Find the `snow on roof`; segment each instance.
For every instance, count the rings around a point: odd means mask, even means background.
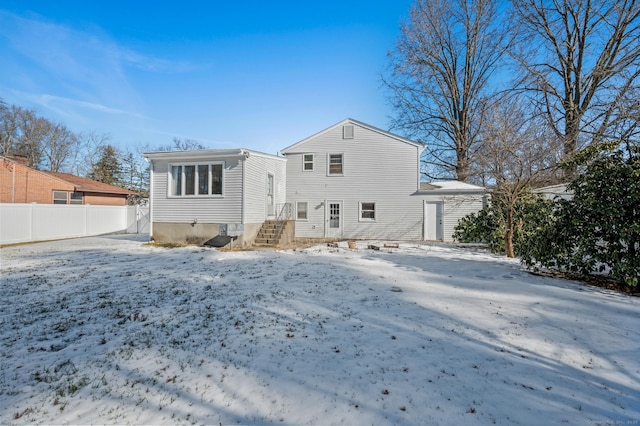
[[[445,190],[447,191],[462,190],[471,191],[469,190],[478,191],[483,191],[486,189],[484,187],[478,186],[455,180],[450,180],[448,181],[426,182],[420,182],[420,190]]]

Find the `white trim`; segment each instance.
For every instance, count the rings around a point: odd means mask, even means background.
[[[378,203],[374,202],[370,202],[366,201],[364,202],[360,201],[358,202],[359,206],[358,213],[359,214],[358,219],[359,222],[373,223],[377,221],[378,217],[376,205]],[[374,218],[363,218],[362,215],[363,210],[362,205],[364,204],[372,204],[373,206],[373,210],[364,210],[367,211],[373,211]]]
[[[325,238],[342,238],[344,231],[344,204],[343,200],[325,200],[325,228],[324,230],[325,234]],[[330,228],[330,204],[339,204],[339,228]],[[339,229],[339,235],[330,235],[330,229]]]
[[[226,166],[225,161],[204,161],[200,162],[180,162],[168,163],[167,174],[167,198],[176,199],[193,198],[197,199],[208,198],[224,198],[225,194],[225,174]],[[199,175],[198,166],[204,166],[208,166],[208,194],[198,194]],[[188,167],[193,166],[195,171],[194,178],[194,194],[185,195],[186,185],[185,167]],[[172,194],[173,179],[173,175],[172,171],[173,167],[181,167],[181,182],[180,195]],[[221,165],[221,193],[213,193],[213,165]]]
[[[313,172],[315,169],[315,154],[313,153],[303,153],[302,156],[302,172]],[[311,163],[311,169],[306,169],[305,166],[309,162],[305,160],[305,156],[309,156],[310,154],[311,158],[310,165]]]
[[[394,134],[356,120],[348,118],[327,128],[313,135],[306,138],[283,149],[279,151],[285,155],[306,142],[324,134],[346,124],[352,124],[389,137],[404,143],[415,146],[419,149],[419,154],[425,147],[423,144],[415,142],[409,140]],[[355,128],[354,130],[354,136],[355,134]]]
[[[327,166],[326,172],[328,177],[344,176],[345,170],[345,155],[344,153],[332,152],[327,152]],[[341,157],[341,173],[331,173],[330,171],[331,161],[330,163],[332,154],[333,155],[340,155]]]
[[[307,222],[309,221],[309,202],[307,201],[296,201],[296,209],[295,214],[296,214],[295,218],[296,221]],[[302,219],[298,217],[299,210],[298,207],[299,204],[306,204],[306,210],[305,208],[306,218]]]

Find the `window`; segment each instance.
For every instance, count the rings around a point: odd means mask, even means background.
[[[211,164],[211,195],[223,195],[223,164]]]
[[[182,196],[182,166],[171,166],[171,187],[170,194],[176,196]]]
[[[53,204],[67,204],[67,196],[68,192],[64,191],[53,191]]]
[[[297,211],[296,215],[296,219],[299,220],[307,220],[308,218],[308,203],[306,202],[297,202],[296,205],[296,211]]]
[[[198,164],[170,165],[169,196],[219,196],[223,195],[222,191],[223,185],[223,175],[224,163],[215,163],[211,164]]]
[[[83,204],[83,193],[81,192],[72,192],[70,195],[70,204]]]
[[[329,154],[329,175],[343,175],[343,154]]]
[[[343,139],[353,139],[354,137],[354,126],[352,125],[346,125],[344,126],[343,127]]]
[[[376,217],[375,212],[375,203],[369,203],[361,202],[360,205],[360,221],[375,221]]]
[[[209,173],[209,165],[198,165],[198,194],[209,194],[209,185],[210,187],[209,180],[210,180]]]
[[[314,155],[312,154],[303,154],[303,171],[313,171],[314,165]]]

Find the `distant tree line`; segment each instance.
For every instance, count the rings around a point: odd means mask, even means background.
[[[40,170],[69,173],[131,190],[139,193],[141,198],[148,198],[149,186],[149,166],[142,157],[142,151],[124,150],[118,149],[108,134],[96,132],[74,133],[63,124],[54,122],[39,115],[36,111],[15,105],[9,105],[0,98],[0,156],[21,158],[30,167]],[[142,150],[157,151],[203,149],[203,145],[192,139],[173,138],[172,143],[151,149],[148,145],[141,147]]]

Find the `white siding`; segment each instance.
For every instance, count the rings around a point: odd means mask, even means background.
[[[274,198],[274,202],[275,206],[284,204],[286,199],[286,160],[258,154],[252,152],[245,162],[245,206],[244,223],[263,223],[267,216],[267,174],[273,174],[275,179]]]
[[[363,127],[355,122],[353,139],[343,139],[343,125],[336,126],[286,150],[287,160],[287,201],[293,205],[299,201],[308,202],[308,221],[296,221],[296,237],[321,238],[325,236],[325,200],[341,201],[343,206],[343,238],[422,239],[423,201],[411,195],[416,193],[418,186],[419,147]],[[359,202],[376,202],[376,222],[359,221]],[[328,176],[328,154],[343,154],[343,176]],[[303,154],[314,154],[314,171],[303,171]]]
[[[484,194],[438,194],[435,190],[433,195],[419,195],[415,198],[419,198],[423,201],[434,202],[443,202],[444,209],[443,214],[443,236],[445,242],[454,242],[453,235],[456,226],[461,218],[471,213],[475,213],[482,209]]]
[[[223,173],[223,197],[169,197],[167,188],[169,175],[168,170],[169,160],[153,160],[153,187],[151,191],[151,207],[153,211],[153,221],[169,223],[190,223],[196,220],[200,223],[241,223],[242,217],[242,203],[243,161],[236,159],[225,159],[225,167]],[[181,164],[177,160],[175,164]]]

